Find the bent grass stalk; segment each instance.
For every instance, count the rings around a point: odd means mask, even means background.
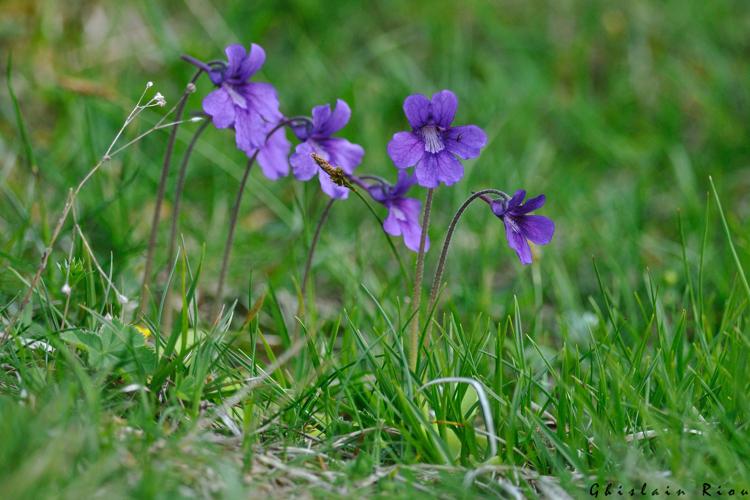
[[[159,219],[161,214],[161,208],[165,192],[168,175],[170,168],[172,155],[176,139],[177,132],[182,118],[187,99],[195,90],[195,82],[203,72],[203,69],[198,69],[189,82],[186,87],[176,106],[175,121],[170,134],[164,158],[155,204],[146,258],[141,290],[138,314],[142,316],[148,301],[147,295],[147,289],[152,267],[157,237]]]
[[[431,315],[436,304],[439,289],[441,282],[449,247],[453,234],[460,219],[469,205],[477,199],[482,199],[489,194],[494,194],[509,199],[509,195],[502,191],[494,189],[486,189],[474,193],[468,197],[455,213],[448,228],[439,259],[432,286],[427,311]],[[428,324],[427,331],[424,342],[427,343],[432,329],[432,322],[428,319]]]
[[[417,366],[419,343],[419,326],[423,276],[424,266],[424,258],[427,234],[429,226],[430,215],[434,189],[429,189],[426,197],[421,227],[420,244],[416,262],[415,277],[413,292],[412,307],[413,314],[411,319],[409,345],[409,366],[412,371],[416,371]]]
[[[74,205],[78,195],[95,173],[114,156],[123,151],[124,147],[113,149],[125,130],[143,110],[160,104],[153,98],[145,104],[141,104],[147,92],[154,85],[149,82],[135,105],[118,131],[105,152],[99,160],[75,187],[69,189],[67,198],[60,215],[56,223],[49,242],[42,253],[39,264],[16,311],[10,318],[5,335],[0,334],[0,345],[9,338],[15,325],[23,311],[29,303],[42,275],[47,267],[49,258]],[[137,137],[137,141],[161,127],[166,118],[174,113],[176,106],[168,112],[152,127]],[[127,145],[131,145],[136,141],[130,141]]]

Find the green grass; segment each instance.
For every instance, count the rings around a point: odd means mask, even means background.
[[[0,355],[0,498],[129,498],[313,496],[436,497],[586,496],[593,483],[688,491],[698,497],[703,483],[750,489],[750,400],[747,395],[749,270],[750,60],[747,55],[750,8],[743,2],[411,2],[383,1],[365,8],[354,2],[271,1],[221,7],[197,0],[111,4],[8,0],[0,8],[0,62],[11,76],[0,92],[0,325],[20,316]],[[544,193],[558,232],[525,269],[506,246],[502,224],[485,207],[470,206],[459,225],[449,255],[442,299],[433,317],[433,341],[411,374],[401,342],[408,330],[411,275],[404,276],[375,219],[356,197],[334,205],[317,250],[304,315],[296,318],[298,287],[315,224],[325,202],[315,182],[268,181],[253,171],[241,210],[221,320],[212,315],[229,214],[245,161],[228,132],[209,128],[195,148],[184,197],[179,254],[172,266],[165,265],[170,220],[161,221],[152,306],[142,324],[154,332],[147,340],[133,325],[132,304],[121,304],[113,287],[137,302],[152,209],[168,133],[157,130],[104,165],[80,193],[72,217],[64,227],[30,307],[17,309],[69,193],[103,154],[149,79],[173,106],[193,70],[178,59],[183,52],[205,59],[219,58],[226,43],[263,44],[268,60],[259,78],[276,84],[286,115],[308,114],[311,106],[343,97],[353,107],[352,121],[342,133],[367,149],[361,171],[396,178],[384,148],[393,133],[406,127],[400,104],[407,94],[451,88],[460,98],[456,123],[475,123],[486,129],[490,142],[459,184],[435,193],[425,287],[427,294],[444,233],[455,209],[472,192],[486,187]],[[181,128],[165,205],[170,209],[179,160],[198,123]],[[165,110],[147,109],[126,131],[121,144],[157,122]],[[209,88],[204,80],[186,108],[194,111]],[[393,240],[409,273],[415,256]],[[488,429],[480,398],[486,397],[494,429]],[[459,382],[427,383],[457,376],[478,386]],[[488,439],[495,435],[497,454],[491,457]],[[61,291],[67,279],[72,289],[69,299]]]

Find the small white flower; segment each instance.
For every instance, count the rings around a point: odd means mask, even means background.
[[[159,107],[164,107],[166,104],[166,100],[163,95],[159,92],[157,92],[154,97],[154,100]]]
[[[189,120],[192,122],[199,122],[203,120],[204,118],[200,116],[195,116],[197,117],[193,117]]]
[[[122,294],[118,294],[117,297],[118,302],[123,305],[126,305],[129,301],[129,300],[126,296]]]
[[[191,83],[188,83],[186,87],[186,91],[189,93],[193,93],[196,91],[196,87],[194,83],[190,82]]]
[[[148,81],[146,85],[146,88],[150,88],[154,85],[152,81]]]
[[[64,295],[68,296],[70,295],[72,290],[69,284],[67,282],[62,286],[61,291]]]

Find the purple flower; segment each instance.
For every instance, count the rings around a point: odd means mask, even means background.
[[[284,130],[278,130],[268,137],[268,133],[284,118],[279,109],[279,101],[274,87],[270,83],[252,82],[248,80],[263,66],[265,59],[265,51],[259,46],[253,43],[248,53],[242,45],[236,44],[226,47],[227,64],[211,66],[208,72],[210,80],[218,87],[203,99],[203,109],[212,119],[214,125],[218,128],[234,127],[237,147],[249,156],[256,154],[259,163],[265,175],[271,179],[277,179],[288,174],[289,167],[287,158],[291,145],[287,139]]]
[[[349,191],[346,187],[336,185],[326,173],[321,173],[319,167],[311,157],[311,153],[316,153],[334,166],[339,167],[349,175],[353,174],[355,168],[361,163],[364,153],[363,148],[344,139],[331,136],[347,124],[352,113],[347,103],[339,98],[334,109],[327,104],[314,107],[312,111],[312,123],[307,126],[297,126],[293,128],[295,134],[302,142],[296,146],[295,153],[291,156],[290,161],[294,175],[298,180],[306,181],[317,175],[322,189],[331,198],[344,199],[348,197]]]
[[[459,158],[466,159],[477,157],[487,141],[486,135],[482,129],[474,125],[451,127],[457,108],[457,98],[454,93],[448,90],[443,90],[434,94],[431,100],[420,94],[411,95],[404,100],[403,109],[413,130],[395,133],[386,150],[397,168],[403,169],[414,166],[418,185],[428,188],[436,188],[441,182],[447,185],[454,184],[463,177],[464,170]]]
[[[412,185],[416,183],[415,177],[403,170],[399,172],[397,184],[393,185],[379,183],[372,185],[367,189],[374,200],[388,207],[388,215],[383,224],[384,231],[393,236],[403,236],[407,248],[418,253],[421,235],[421,229],[419,220],[421,212],[421,202],[417,199],[404,197]],[[429,236],[425,242],[425,252],[429,247]]]
[[[543,245],[551,241],[555,228],[554,224],[549,218],[538,215],[529,215],[529,213],[540,208],[544,205],[546,198],[543,194],[528,200],[522,204],[526,194],[526,190],[517,190],[511,199],[491,200],[490,205],[492,210],[495,215],[503,220],[505,227],[508,244],[517,254],[522,264],[526,265],[532,263],[532,255],[528,240],[536,244]]]

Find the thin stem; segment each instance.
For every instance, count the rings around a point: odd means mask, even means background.
[[[428,190],[427,197],[425,203],[421,227],[420,243],[417,258],[412,303],[412,308],[413,314],[410,333],[409,365],[412,371],[416,371],[418,355],[419,333],[419,322],[424,264],[424,258],[427,234],[429,226],[431,207],[433,198],[434,188]]]
[[[209,73],[213,69],[210,65],[199,60],[187,54],[184,54],[180,56],[182,60],[191,64],[203,71]]]
[[[193,149],[199,138],[210,123],[210,120],[205,120],[194,134],[187,148],[183,157],[179,172],[174,201],[170,235],[167,257],[167,267],[170,266],[174,252],[177,229],[178,228],[182,194],[184,189],[187,168]]]
[[[229,260],[241,202],[248,177],[253,164],[260,150],[259,147],[249,160],[242,178],[239,191],[234,204],[232,211],[230,223],[230,228],[224,252],[216,296],[218,309],[217,316],[221,310],[220,304],[222,300],[224,284],[228,267]],[[309,117],[293,117],[282,120],[267,133],[266,138],[266,142],[277,131],[285,126],[293,125],[294,123],[302,121],[310,121]]]
[[[66,299],[64,308],[63,315],[61,322],[60,330],[64,330],[67,317],[69,310],[70,303],[72,291],[69,284],[70,276],[70,272],[74,249],[75,249],[76,236],[74,232],[68,255],[66,270],[65,284],[63,285],[67,287]]]
[[[361,180],[369,176],[362,177],[358,177],[353,175],[347,175],[348,180],[350,181],[361,188],[366,192],[370,193],[370,186]]]
[[[0,345],[10,338],[11,333],[18,319],[28,305],[35,290],[48,263],[49,257],[73,207],[77,196],[93,175],[101,168],[103,164],[110,160],[112,150],[127,126],[147,107],[140,104],[151,85],[147,85],[136,104],[115,136],[104,154],[78,184],[75,189],[69,189],[65,204],[57,221],[49,242],[43,251],[35,273],[30,282],[28,287],[19,304],[16,313],[12,315],[6,329],[6,335],[0,334]],[[159,121],[157,125],[173,112],[174,107]]]
[[[486,189],[474,193],[466,199],[454,215],[446,234],[432,286],[429,301],[428,310],[428,314],[431,314],[436,302],[450,243],[457,224],[464,212],[474,200],[481,199],[489,204],[492,200],[485,195],[494,194],[509,199],[510,197],[502,191],[494,189]],[[425,343],[431,334],[431,321],[428,325],[427,333],[425,336]]]
[[[114,156],[122,151],[127,148],[138,142],[148,135],[155,131],[176,126],[185,123],[190,123],[198,121],[204,121],[199,117],[194,117],[184,120],[174,121],[172,122],[160,124],[155,125],[137,136],[114,151],[112,152],[110,156]]]
[[[147,291],[148,283],[150,278],[157,238],[159,220],[161,213],[161,208],[165,192],[168,175],[170,168],[172,155],[176,139],[177,132],[183,115],[185,105],[188,97],[195,89],[194,83],[204,71],[203,69],[198,69],[186,87],[176,107],[175,122],[169,137],[162,168],[161,175],[156,198],[147,252],[140,297],[139,311],[139,315],[143,315],[147,302]]]
[[[388,185],[389,184],[386,180],[381,177],[374,175],[361,175],[357,177],[361,180],[372,180],[377,182],[380,184],[384,185]]]
[[[336,200],[335,198],[331,198],[326,205],[320,217],[314,233],[308,254],[304,270],[303,277],[301,284],[301,290],[302,300],[304,300],[307,285],[314,254],[321,232],[323,226],[327,219],[332,206]]]
[[[246,184],[251,170],[259,151],[257,149],[253,156],[248,160],[232,210],[231,215],[229,231],[223,254],[222,265],[220,273],[216,296],[219,307],[222,302],[223,290],[236,227],[240,207]]]

